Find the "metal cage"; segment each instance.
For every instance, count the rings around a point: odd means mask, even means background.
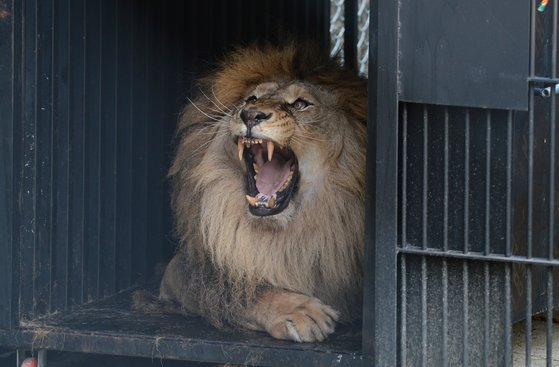
[[[513,365],[513,324],[524,336],[524,363],[531,365],[533,314],[544,313],[547,363],[550,367],[559,352],[553,349],[553,306],[559,306],[559,267],[557,176],[557,0],[542,8],[539,0],[457,1],[429,0],[371,1],[369,17],[369,104],[363,325],[343,326],[323,344],[303,345],[277,341],[258,333],[218,332],[198,319],[156,315],[140,319],[130,309],[130,290],[149,285],[155,264],[170,257],[173,251],[165,175],[170,157],[172,130],[186,95],[196,92],[192,81],[231,46],[261,39],[312,38],[325,47],[330,44],[330,1],[212,0],[187,2],[178,0],[3,0],[8,15],[0,20],[0,333],[0,347],[96,353],[268,366],[360,366]],[[345,0],[344,61],[355,69],[365,61],[357,52],[363,31],[357,23],[363,1]]]

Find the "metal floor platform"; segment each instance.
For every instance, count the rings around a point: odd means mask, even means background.
[[[286,366],[293,365],[316,366],[323,365],[358,366],[362,364],[360,352],[361,340],[359,328],[354,326],[339,326],[337,331],[323,343],[311,344],[300,344],[275,340],[263,333],[234,331],[228,332],[218,331],[199,317],[185,317],[178,315],[144,315],[131,310],[131,292],[125,292],[104,300],[87,304],[71,311],[59,313],[30,321],[23,322],[20,329],[10,332],[0,331],[0,345],[32,349],[44,349],[74,352],[84,352],[145,357],[156,359],[169,359],[196,360],[206,362],[224,362],[268,366]]]

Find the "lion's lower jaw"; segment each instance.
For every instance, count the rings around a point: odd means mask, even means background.
[[[290,222],[292,221],[296,211],[296,204],[292,200],[286,208],[281,212],[277,214],[268,216],[257,216],[251,213],[247,206],[246,213],[246,217],[247,221],[253,226],[255,230],[259,231],[263,230],[272,231],[279,231],[288,230]]]

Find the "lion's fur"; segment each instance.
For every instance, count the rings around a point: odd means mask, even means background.
[[[227,324],[242,325],[242,310],[252,303],[263,288],[275,287],[314,296],[341,312],[345,321],[353,318],[359,313],[363,250],[365,126],[367,113],[366,96],[366,82],[344,69],[317,49],[290,44],[282,47],[250,47],[237,50],[200,84],[201,96],[187,105],[180,119],[177,134],[177,151],[169,173],[172,186],[172,202],[180,248],[168,268],[161,285],[161,298],[179,301],[186,309],[202,314],[218,327]],[[251,88],[261,82],[276,81],[300,80],[318,86],[334,96],[333,105],[328,107],[337,113],[326,118],[335,119],[340,130],[327,139],[309,142],[309,148],[316,146],[318,158],[324,161],[323,173],[306,176],[302,168],[298,195],[284,212],[272,219],[250,217],[245,197],[245,177],[233,143],[225,125],[211,120],[204,113],[225,121],[225,112],[237,105]]]

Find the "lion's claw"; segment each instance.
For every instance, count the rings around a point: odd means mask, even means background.
[[[311,342],[322,341],[329,335],[334,332],[335,327],[335,323],[338,319],[339,313],[316,298],[307,297],[303,296],[306,300],[289,312],[281,315],[275,319],[269,332],[272,336],[279,339],[290,340],[297,342]]]

